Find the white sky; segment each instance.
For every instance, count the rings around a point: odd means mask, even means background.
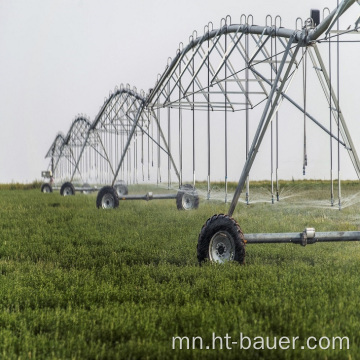
[[[255,24],[264,25],[266,14],[281,15],[284,27],[295,28],[296,17],[308,18],[311,8],[322,9],[327,6],[332,10],[336,5],[336,0],[305,0],[299,1],[277,0],[270,1],[260,0],[245,1],[233,0],[184,0],[180,1],[162,0],[0,0],[0,174],[0,183],[17,182],[29,182],[40,178],[41,171],[46,169],[50,159],[43,158],[59,130],[66,134],[75,116],[80,113],[87,114],[92,121],[104,99],[115,86],[128,83],[146,91],[154,85],[158,74],[163,72],[169,56],[174,56],[180,42],[186,44],[194,29],[201,35],[206,24],[211,20],[216,28],[220,27],[220,19],[230,14],[233,22],[238,24],[241,14],[253,14]],[[357,63],[360,54],[360,43],[347,47],[342,74],[354,79],[354,85],[343,94],[349,108],[346,118],[356,146],[360,153],[359,134],[358,87],[359,71]],[[359,15],[360,7],[355,4],[342,20],[343,26],[353,25]],[[343,178],[356,178],[354,170],[344,161]],[[282,178],[288,178],[295,175],[283,169]],[[328,170],[324,170],[318,177],[324,177]],[[300,174],[302,166],[299,162],[298,167]],[[321,167],[321,160],[316,166]],[[316,135],[312,141],[316,143]]]

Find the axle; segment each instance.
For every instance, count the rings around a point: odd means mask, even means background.
[[[143,200],[147,201],[157,199],[175,199],[177,198],[177,194],[154,194],[151,192],[148,193],[144,195],[125,195],[119,196],[119,200]]]

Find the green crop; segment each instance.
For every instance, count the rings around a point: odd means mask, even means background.
[[[221,201],[201,199],[199,210],[178,212],[174,200],[121,201],[118,209],[98,210],[95,205],[96,194],[61,197],[58,192],[43,194],[40,190],[17,186],[2,186],[0,190],[0,359],[7,359],[248,359],[358,359],[360,351],[360,313],[358,302],[360,291],[359,269],[360,257],[360,243],[315,244],[304,247],[292,244],[272,245],[246,245],[246,265],[241,266],[235,263],[198,265],[196,254],[197,239],[202,226],[209,217],[217,213],[226,213],[228,206]],[[270,201],[270,186],[268,182],[254,183],[251,188],[252,204],[238,203],[234,216],[245,233],[262,232],[300,232],[306,227],[315,227],[316,231],[359,230],[360,184],[353,182],[343,183],[343,210],[329,206],[329,182],[281,182],[281,201],[272,205]],[[299,337],[299,346],[294,350],[241,350],[236,346],[230,349],[172,349],[172,338],[176,336],[202,337],[204,344],[212,344],[213,333],[238,339],[240,333],[250,337]],[[318,337],[349,337],[351,349],[306,350],[301,348],[308,336]],[[150,186],[129,186],[129,193],[149,191]],[[212,184],[215,193],[222,194],[223,184]],[[206,189],[206,184],[199,184],[200,191]],[[230,184],[229,191],[236,187]]]

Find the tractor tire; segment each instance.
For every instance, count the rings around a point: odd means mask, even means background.
[[[180,210],[188,210],[197,209],[199,205],[199,197],[197,192],[195,188],[190,184],[186,184],[182,186],[181,187],[178,192],[176,197],[176,201],[177,209]]]
[[[118,183],[114,185],[114,188],[119,198],[120,197],[124,195],[127,195],[128,193],[128,188],[126,184],[125,184]]]
[[[119,200],[116,192],[114,188],[110,186],[106,186],[102,188],[101,188],[97,195],[96,204],[97,208],[109,209],[116,208],[119,206]]]
[[[48,183],[43,183],[45,184],[42,184],[41,188],[41,192],[44,193],[49,193],[53,192],[52,186]]]
[[[68,196],[75,195],[75,189],[72,183],[68,182],[65,182],[61,187],[60,191],[60,195],[63,196]]]
[[[200,265],[204,261],[208,260],[212,262],[223,263],[227,261],[235,261],[244,264],[245,260],[245,242],[242,230],[236,221],[232,217],[222,214],[215,215],[208,219],[202,228],[198,238],[197,251],[197,257]]]

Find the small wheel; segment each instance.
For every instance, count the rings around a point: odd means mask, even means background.
[[[120,197],[128,194],[128,188],[126,184],[122,182],[119,182],[114,185],[115,192],[116,191],[118,196]]]
[[[61,187],[60,191],[60,195],[65,196],[75,195],[75,189],[73,185],[69,182],[65,182]]]
[[[183,184],[180,189],[187,190],[195,190],[195,187],[191,184]]]
[[[97,208],[109,209],[118,207],[119,205],[119,200],[116,192],[114,188],[110,186],[106,186],[101,189],[100,190],[97,197],[96,204]]]
[[[82,190],[81,192],[84,194],[89,194],[92,192],[88,190]],[[90,188],[90,184],[86,183],[84,183],[82,187],[85,188]]]
[[[117,184],[126,185],[126,182],[123,180],[118,180],[115,182],[115,186]]]
[[[53,192],[52,187],[49,183],[45,183],[43,184],[42,184],[41,188],[41,192],[45,193],[49,193]]]
[[[190,184],[186,184],[182,186],[178,192],[176,197],[176,201],[177,209],[180,210],[186,210],[197,209],[199,205],[199,197],[195,188]]]
[[[243,265],[245,258],[245,242],[242,231],[239,225],[233,218],[223,214],[215,215],[207,220],[202,228],[198,238],[197,253],[197,257],[200,264],[208,259],[213,262],[223,263],[227,261],[236,261]]]

